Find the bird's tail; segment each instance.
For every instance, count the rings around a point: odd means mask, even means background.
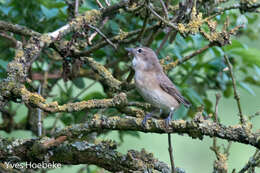
[[[187,99],[183,98],[184,102],[183,103],[186,108],[190,108],[192,105]]]

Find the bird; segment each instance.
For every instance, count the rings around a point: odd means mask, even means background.
[[[146,102],[150,103],[154,107],[160,109],[160,117],[165,118],[165,123],[167,128],[169,126],[169,122],[172,120],[173,116],[175,110],[179,108],[180,104],[182,104],[188,108],[191,106],[191,103],[185,98],[181,94],[176,87],[164,72],[162,67],[156,54],[151,48],[145,47],[137,47],[135,48],[125,48],[129,55],[133,56],[132,65],[133,70],[134,68],[135,74],[134,79],[136,88],[138,92],[143,98]],[[145,126],[147,119],[153,116],[153,112],[147,114],[142,122],[142,125]]]

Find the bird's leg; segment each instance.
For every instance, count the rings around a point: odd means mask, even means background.
[[[165,124],[167,129],[169,126],[170,121],[172,120],[175,109],[172,107],[171,106],[171,110],[168,117],[165,119]]]
[[[145,115],[145,116],[142,122],[142,126],[145,127],[146,125],[147,120],[151,117],[152,117],[153,113],[155,112],[153,111],[149,113]]]

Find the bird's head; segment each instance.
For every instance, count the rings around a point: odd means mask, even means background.
[[[135,48],[126,48],[126,49],[129,53],[131,55],[134,57],[132,61],[132,65],[135,71],[140,70],[149,71],[153,71],[161,70],[162,68],[160,65],[159,61],[157,57],[157,56],[153,50],[147,47],[139,47]]]

